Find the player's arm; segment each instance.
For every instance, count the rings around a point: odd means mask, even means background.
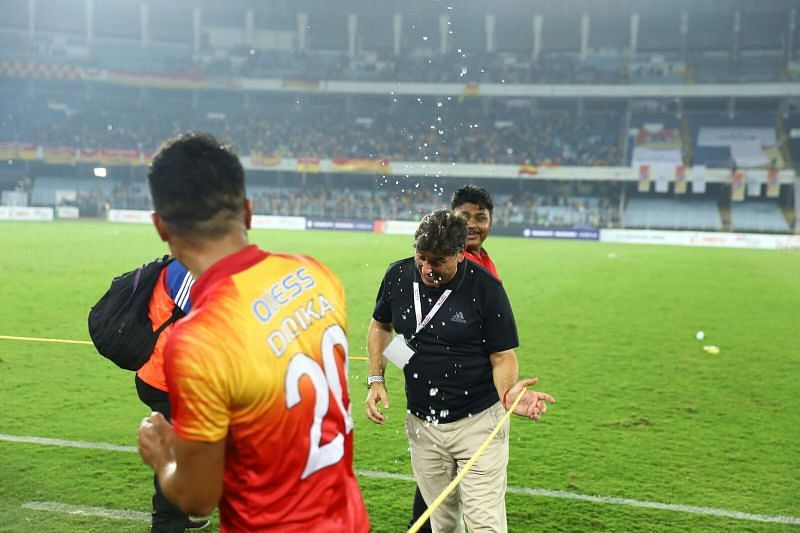
[[[393,336],[392,324],[372,319],[369,327],[367,343],[368,357],[368,376],[384,376],[387,359],[382,354],[391,341]],[[374,422],[380,424],[384,423],[385,417],[378,407],[378,402],[382,402],[384,409],[389,408],[389,402],[385,384],[381,382],[375,382],[370,385],[366,403],[367,417]]]
[[[492,368],[493,380],[500,399],[507,410],[512,406],[520,394],[524,395],[514,410],[514,414],[527,417],[537,421],[547,410],[547,402],[555,404],[555,399],[548,394],[526,389],[537,382],[537,377],[518,381],[519,371],[518,361],[514,350],[510,349],[490,354],[490,360]]]
[[[138,440],[140,454],[144,462],[151,466],[157,475],[163,494],[183,511],[190,515],[203,516],[211,514],[216,506],[222,494],[225,453],[225,439],[211,443],[186,440],[175,435],[173,428],[159,412],[144,419],[140,427]]]

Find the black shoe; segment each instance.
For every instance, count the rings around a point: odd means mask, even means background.
[[[210,524],[210,520],[206,519],[202,519],[200,520],[190,520],[187,525],[185,529],[194,531],[195,530],[200,530],[206,528]]]

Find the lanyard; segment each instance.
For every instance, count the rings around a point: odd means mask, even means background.
[[[438,311],[452,292],[450,289],[445,290],[438,300],[423,319],[421,309],[421,304],[419,288],[419,283],[415,281],[413,285],[414,303],[417,327],[415,332],[412,338],[418,334],[428,323]]]

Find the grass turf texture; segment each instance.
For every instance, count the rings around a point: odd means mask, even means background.
[[[800,299],[800,253],[538,241],[493,237],[487,242],[511,298],[519,330],[521,375],[540,377],[540,387],[559,401],[539,424],[513,419],[509,485],[733,510],[758,514],[800,516],[800,397],[796,380],[800,366],[798,303]],[[151,227],[79,221],[44,223],[0,223],[0,335],[86,339],[87,310],[107,287],[112,277],[166,251]],[[137,425],[148,409],[137,400],[132,373],[117,369],[87,346],[0,340],[0,433],[134,446]],[[2,531],[146,531],[146,523],[84,517],[24,509],[20,505],[35,500],[148,512],[151,475],[134,453],[64,448],[0,441],[0,522]],[[365,355],[365,334],[378,284],[389,262],[412,254],[411,237],[354,233],[252,231],[250,240],[269,250],[311,254],[330,265],[344,281],[348,296],[351,355]],[[783,530],[791,526],[614,505],[510,494],[507,499],[510,530]],[[355,428],[355,468],[407,474],[411,471],[402,427],[405,413],[401,372],[391,368],[386,375],[392,404],[385,427],[373,426],[363,413],[365,362],[352,360],[350,372]],[[402,531],[410,516],[413,484],[408,481],[359,477],[375,531]],[[703,344],[719,345],[722,353],[712,356],[701,350]],[[694,339],[698,329],[707,333],[703,342]]]

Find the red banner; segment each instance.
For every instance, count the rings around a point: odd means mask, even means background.
[[[767,173],[767,178],[766,197],[771,198],[777,198],[780,194],[779,171],[775,168],[770,168]]]
[[[137,166],[141,164],[140,154],[138,150],[120,149],[101,149],[101,156],[103,164],[110,166]]]
[[[312,80],[290,79],[282,79],[282,86],[283,88],[299,90],[304,91],[318,91],[321,89],[321,85],[320,81]]]
[[[282,157],[276,154],[265,154],[258,150],[252,150],[250,156],[252,165],[262,167],[273,167],[278,165],[281,163]]]
[[[7,160],[17,159],[18,150],[17,143],[13,142],[9,142],[5,143],[0,143],[0,159]]]
[[[638,192],[649,192],[650,188],[650,169],[649,165],[640,165],[639,169]]]
[[[462,91],[462,96],[480,96],[480,87],[478,83],[474,82],[470,82],[465,85]]]
[[[32,143],[17,143],[17,158],[23,160],[33,160],[37,159],[37,145]]]
[[[150,72],[139,72],[117,71],[110,70],[106,72],[108,82],[126,86],[145,87],[152,87],[166,89],[206,89],[206,80],[205,76],[195,75],[173,74]]]
[[[732,172],[731,181],[731,200],[737,202],[744,201],[745,195],[745,176],[744,172],[740,171]]]
[[[77,153],[76,148],[67,146],[44,146],[44,162],[50,164],[76,165]]]
[[[335,158],[332,161],[334,169],[339,172],[374,173],[390,173],[389,160],[385,158],[379,159],[361,159]]]
[[[108,166],[137,166],[142,164],[139,150],[121,149],[107,149],[103,148],[99,149],[80,148],[80,161],[83,163],[91,163]]]
[[[296,172],[309,173],[318,173],[320,170],[320,159],[313,157],[299,157],[295,160],[297,161],[296,168]]]
[[[83,163],[93,163],[102,164],[102,157],[99,149],[81,148],[79,152],[79,160]]]
[[[686,172],[684,166],[681,165],[676,167],[675,171],[674,190],[674,194],[685,194],[687,189]]]

